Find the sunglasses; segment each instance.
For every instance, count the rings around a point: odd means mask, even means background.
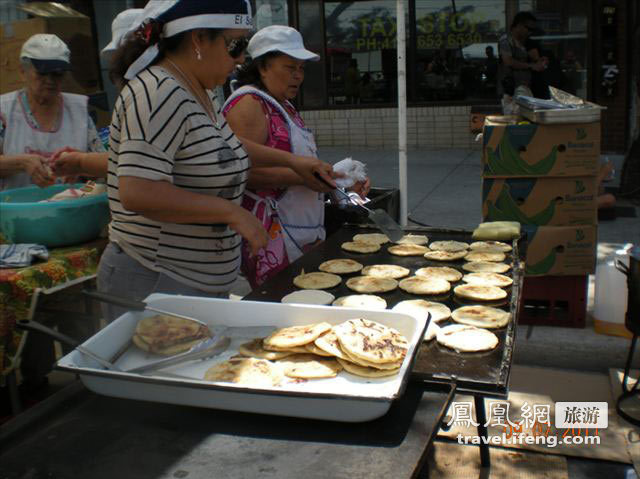
[[[249,41],[246,37],[241,37],[237,38],[229,39],[223,35],[228,54],[235,59],[240,57],[245,51],[248,45]]]

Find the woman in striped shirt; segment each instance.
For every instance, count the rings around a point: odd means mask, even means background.
[[[262,166],[287,166],[296,169],[312,188],[322,192],[329,189],[314,177],[315,172],[332,184],[331,166],[313,158],[306,158],[238,139],[220,114],[216,99],[210,90],[224,82],[237,64],[243,63],[251,16],[249,4],[242,0],[175,0],[149,3],[143,14],[144,22],[133,37],[119,48],[112,64],[116,74],[120,73],[128,80],[115,104],[110,133],[110,156],[107,182],[112,219],[109,230],[110,242],[101,260],[98,275],[98,290],[139,300],[154,292],[220,297],[227,297],[239,271],[241,239],[246,238],[254,255],[267,244],[267,233],[256,217],[240,206],[251,164]],[[104,314],[110,321],[123,312],[121,308],[107,307]]]

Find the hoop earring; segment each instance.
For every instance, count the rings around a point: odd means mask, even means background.
[[[201,61],[200,60],[202,59],[200,50],[196,47],[195,52],[196,50],[196,54],[197,60]]]

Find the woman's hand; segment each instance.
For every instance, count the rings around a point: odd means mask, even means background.
[[[370,179],[367,177],[365,181],[357,182],[348,189],[355,192],[364,200],[369,192],[371,186]]]
[[[246,239],[249,244],[250,250],[252,256],[256,255],[260,249],[266,247],[268,240],[268,234],[261,222],[250,212],[243,208],[238,206],[236,211],[234,211],[233,220],[229,223],[229,227],[245,239]]]
[[[59,176],[68,176],[77,175],[83,173],[83,168],[82,163],[85,153],[68,147],[62,149],[55,152],[52,157],[51,164],[54,175]]]
[[[329,192],[336,188],[333,178],[341,176],[334,172],[332,165],[313,157],[294,156],[290,166],[302,179],[306,185],[314,191],[323,192]],[[324,181],[322,181],[315,176],[317,173]]]
[[[25,155],[22,159],[23,170],[30,176],[33,183],[42,188],[54,184],[55,180],[50,169],[46,158],[39,155]]]

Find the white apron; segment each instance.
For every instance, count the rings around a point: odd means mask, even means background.
[[[266,203],[265,207],[271,207],[276,211],[284,231],[285,247],[289,261],[292,262],[302,256],[304,246],[326,238],[326,232],[324,228],[324,194],[316,192],[305,186],[289,186],[277,201],[272,200],[268,201],[248,191],[244,192],[256,201],[255,211],[259,203]],[[287,121],[289,128],[289,137],[293,154],[302,156],[317,157],[317,149],[313,135],[310,130],[299,126],[291,119],[285,109],[272,97],[261,90],[247,85],[239,88],[225,101],[225,107],[236,98],[248,93],[255,93],[279,110]]]
[[[0,114],[4,117],[6,126],[2,155],[26,154],[38,154],[46,158],[50,158],[54,152],[64,147],[70,147],[82,151],[87,151],[88,112],[87,107],[88,100],[87,96],[66,93],[62,93],[62,117],[59,127],[56,131],[50,132],[35,129],[28,123],[25,110],[19,99],[20,91],[15,91],[0,96]],[[32,185],[31,177],[24,171],[14,175],[0,179],[0,191],[7,189]]]

